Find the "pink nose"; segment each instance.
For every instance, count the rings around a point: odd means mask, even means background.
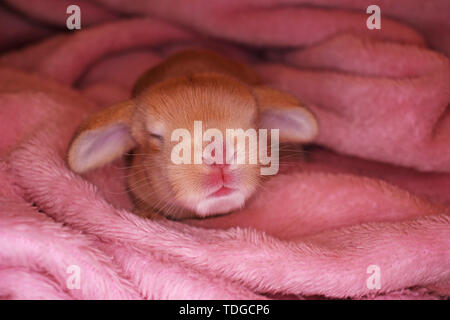
[[[203,158],[204,162],[210,169],[209,172],[206,176],[206,186],[211,187],[215,187],[219,185],[227,185],[234,184],[235,179],[232,171],[229,166],[232,164],[236,157],[236,153],[232,156],[228,156],[228,161],[226,161],[226,149],[224,148],[222,155],[222,161],[218,161],[220,157],[215,157],[214,151],[208,159]]]
[[[222,169],[229,166],[229,164],[224,164],[212,163],[210,164],[209,165],[209,166],[214,167],[220,168]]]
[[[215,161],[213,161],[208,163],[204,162],[209,166],[215,168],[217,168],[223,170],[225,168],[229,167],[230,165],[231,164],[223,163],[218,163]]]

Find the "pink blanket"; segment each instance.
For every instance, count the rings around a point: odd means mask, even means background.
[[[46,1],[47,6],[23,0],[7,0],[8,7],[0,7],[0,96],[0,298],[101,299],[256,299],[278,298],[437,299],[450,297],[450,33],[449,1],[378,1],[382,15],[381,30],[367,30],[365,9],[370,1],[305,0],[265,1],[129,1],[113,0],[77,1],[82,11],[82,31],[64,32],[67,7],[72,1]],[[69,170],[65,161],[66,150],[77,125],[92,112],[129,97],[133,83],[143,71],[178,49],[204,46],[253,65],[271,85],[294,93],[316,114],[321,129],[315,147],[304,152],[304,160],[297,156],[301,150],[293,146],[283,160],[282,170],[239,212],[211,219],[179,222],[146,220],[131,213],[133,207],[125,189],[126,166],[122,160],[80,177]]]

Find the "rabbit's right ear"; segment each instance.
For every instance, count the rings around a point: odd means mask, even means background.
[[[316,137],[318,133],[318,125],[315,116],[295,97],[285,92],[264,86],[256,86],[252,89],[260,109],[260,127],[268,129],[279,129],[280,142],[307,143],[312,142]]]
[[[131,134],[131,129],[130,124],[134,101],[130,100],[125,102],[114,105],[95,114],[82,124],[78,130],[70,146],[68,153],[68,164],[73,171],[80,173],[99,167],[119,157],[124,153],[135,147],[136,143]]]

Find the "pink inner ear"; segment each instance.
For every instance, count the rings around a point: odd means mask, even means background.
[[[263,112],[260,119],[261,125],[262,128],[273,129],[280,129],[280,139],[289,140],[293,142],[300,142],[309,141],[315,137],[317,133],[317,126],[313,116],[306,110],[299,108],[291,108],[287,109],[268,109]]]
[[[97,130],[94,132],[90,132],[85,136],[87,147],[83,153],[83,157],[90,157],[94,153],[107,149],[115,150],[119,146],[123,145],[127,143],[130,137],[129,130],[127,126],[120,124],[115,125],[104,129]]]
[[[114,159],[130,149],[135,144],[130,134],[129,129],[125,124],[115,124],[104,128],[90,131],[85,133],[76,144],[76,149],[73,159],[73,165],[77,171],[83,171],[100,166]]]

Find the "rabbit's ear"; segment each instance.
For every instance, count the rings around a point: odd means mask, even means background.
[[[253,88],[253,92],[256,98],[260,112],[260,128],[271,129],[279,129],[280,142],[312,142],[317,135],[318,131],[318,125],[315,116],[307,109],[293,96],[284,92],[263,86],[258,86]]]
[[[68,153],[68,163],[72,170],[79,173],[99,167],[119,157],[124,153],[132,149],[136,144],[131,134],[130,122],[133,106],[133,99],[125,102],[114,105],[99,112],[93,115],[82,124],[78,130],[70,146]]]

